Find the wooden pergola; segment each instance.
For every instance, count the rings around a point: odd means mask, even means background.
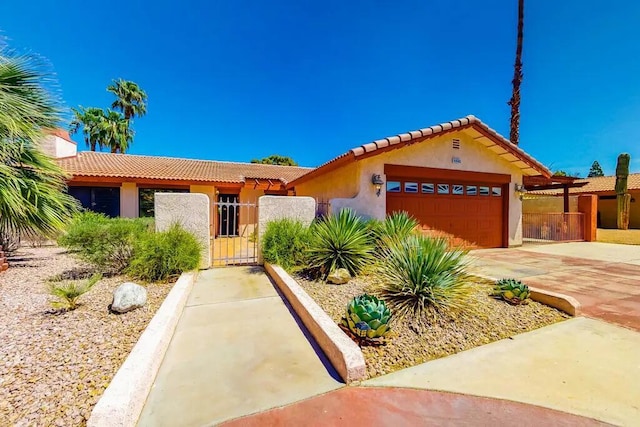
[[[563,191],[564,213],[569,212],[569,188],[577,188],[585,186],[588,182],[582,182],[576,183],[577,177],[561,176],[552,176],[548,178],[540,175],[535,176],[523,176],[523,182],[524,188],[528,191],[553,190],[562,189]]]

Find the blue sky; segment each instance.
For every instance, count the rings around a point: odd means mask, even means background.
[[[280,0],[148,1],[131,0],[123,3],[32,0],[0,4],[0,31],[19,52],[32,51],[47,58],[56,74],[66,106],[109,106],[112,97],[104,89],[114,77],[137,81],[149,94],[148,115],[135,122],[136,138],[130,153],[241,161],[276,153],[291,156],[304,166],[314,166],[371,140],[473,114],[504,135],[508,135],[510,93],[515,44],[517,0],[449,1],[326,0],[321,2]],[[640,171],[638,123],[640,115],[640,2],[625,0],[606,2],[527,0],[525,15],[524,82],[522,88],[521,147],[551,168],[586,174],[593,160],[599,160],[606,173],[614,173],[617,154],[626,151],[632,155],[632,170]]]

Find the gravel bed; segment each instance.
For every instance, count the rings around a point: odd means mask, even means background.
[[[111,303],[113,290],[126,279],[122,277],[106,278],[97,283],[91,291],[80,298],[80,306],[72,312],[56,312],[52,310],[46,284],[46,278],[74,269],[87,268],[58,247],[22,248],[10,261],[11,267],[0,275],[0,387],[0,425],[33,426],[66,426],[85,425],[92,409],[171,288],[168,284],[147,284],[148,302],[145,307],[120,315],[109,313],[107,307]]]
[[[441,316],[433,320],[426,330],[407,321],[392,319],[391,326],[393,333],[385,346],[362,346],[367,368],[367,378],[375,377],[431,360],[457,353],[465,350],[545,326],[569,318],[566,314],[548,306],[532,301],[528,305],[514,306],[489,296],[492,289],[492,282],[478,278],[474,280],[474,289],[471,296],[472,301],[469,312],[458,314],[456,318]],[[373,294],[372,276],[357,277],[344,285],[334,285],[310,280],[297,274],[296,280],[336,323],[340,323],[349,302],[352,298],[366,292]]]

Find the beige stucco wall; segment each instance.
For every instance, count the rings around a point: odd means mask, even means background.
[[[120,190],[120,216],[127,218],[137,218],[139,215],[139,205],[138,190],[137,186],[135,182],[122,182]]]
[[[210,235],[213,236],[215,235],[215,220],[216,214],[214,211],[214,204],[216,200],[215,187],[212,185],[190,185],[190,193],[195,193],[204,194],[208,196],[209,200],[209,217]]]
[[[155,219],[156,231],[165,231],[172,225],[176,223],[180,224],[186,230],[194,234],[201,244],[203,249],[201,257],[200,268],[208,268],[211,264],[211,249],[210,226],[210,199],[203,194],[175,193],[156,193],[154,201]]]
[[[386,194],[384,186],[378,198],[370,181],[373,174],[380,174],[386,182],[383,165],[390,164],[503,174],[511,175],[511,181],[507,195],[509,199],[509,246],[522,245],[522,203],[514,193],[514,184],[522,184],[522,171],[474,140],[463,131],[458,131],[423,142],[387,152],[356,162],[314,179],[313,181],[327,180],[324,184],[316,182],[305,183],[296,187],[296,194],[311,196],[316,198],[323,197],[331,199],[331,210],[335,211],[345,207],[350,207],[363,216],[383,219],[386,214]],[[452,141],[455,137],[461,141],[460,149],[452,149]],[[347,177],[354,177],[357,187],[353,189],[348,182]],[[461,163],[453,163],[453,157],[459,158]]]
[[[40,142],[40,146],[41,150],[50,156],[55,158],[71,157],[77,155],[77,148],[76,144],[54,135],[46,135]]]
[[[522,203],[523,209],[523,213],[560,213],[564,212],[564,200],[562,196],[548,196],[546,197],[525,198]],[[569,212],[578,212],[578,196],[570,196],[569,201]]]
[[[328,201],[334,198],[350,198],[356,196],[359,191],[360,163],[356,162],[347,165],[339,169],[330,172],[320,177],[303,183],[295,187],[296,196],[310,196],[319,201]]]

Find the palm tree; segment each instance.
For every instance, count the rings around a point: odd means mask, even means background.
[[[120,79],[118,80],[113,80],[114,84],[107,87],[107,91],[111,92],[116,96],[116,100],[112,103],[111,108],[119,111],[124,114],[125,119],[129,120],[138,117],[143,117],[146,113],[146,108],[147,96],[146,92],[139,87],[135,82]]]
[[[66,194],[65,174],[61,168],[38,148],[38,144],[43,136],[43,129],[57,127],[61,120],[58,104],[45,87],[45,82],[50,80],[50,76],[41,70],[32,56],[18,56],[0,47],[0,120],[0,234],[17,233],[36,233],[50,234],[61,229],[77,210],[78,205],[74,198]]]
[[[134,132],[129,126],[129,120],[117,111],[107,110],[100,124],[100,132],[102,139],[104,145],[111,148],[111,153],[125,153],[133,140]]]
[[[514,67],[514,76],[512,82],[513,87],[512,96],[508,103],[511,107],[510,130],[510,141],[514,144],[519,145],[520,104],[520,87],[523,79],[522,66],[523,31],[524,17],[524,0],[518,0],[518,13],[517,36],[516,57]]]
[[[70,135],[77,133],[81,127],[85,142],[91,151],[96,151],[96,147],[101,150],[104,146],[103,139],[101,133],[101,125],[105,115],[102,109],[94,107],[85,108],[80,106],[78,109],[72,108],[74,114],[74,118],[71,122],[70,127]]]

